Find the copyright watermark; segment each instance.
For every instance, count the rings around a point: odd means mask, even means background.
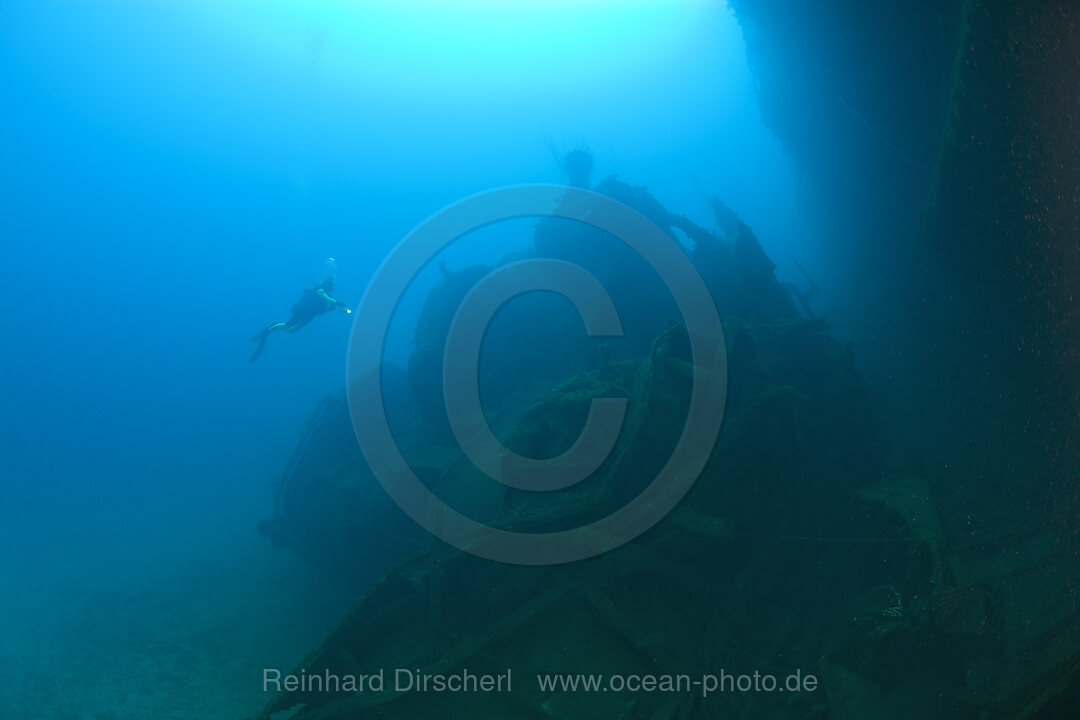
[[[820,687],[817,676],[798,669],[784,676],[756,671],[737,674],[721,667],[718,672],[698,674],[680,673],[606,674],[570,673],[539,673],[532,676],[536,690],[545,695],[556,693],[693,693],[705,698],[720,693],[813,693]],[[328,669],[312,672],[303,669],[287,674],[277,668],[264,668],[262,672],[262,692],[345,693],[359,694],[404,693],[508,693],[513,691],[514,677],[512,667],[496,673],[475,671],[465,668],[453,672],[429,673],[416,668],[381,668],[362,674],[332,672]]]
[[[475,195],[447,207],[420,224],[396,246],[377,271],[355,313],[348,362],[348,400],[356,436],[373,473],[394,501],[415,521],[438,538],[462,550],[484,558],[518,565],[548,565],[575,561],[608,552],[640,535],[669,513],[693,485],[710,456],[721,425],[727,390],[726,348],[720,318],[707,287],[683,249],[659,227],[628,206],[591,191],[549,184],[506,187]],[[444,249],[469,232],[502,221],[525,217],[557,217],[580,222],[612,234],[645,259],[668,288],[680,309],[689,337],[693,370],[691,395],[682,433],[665,465],[637,496],[613,513],[578,528],[548,533],[516,532],[489,526],[457,512],[423,484],[408,465],[394,441],[384,409],[380,369],[387,332],[400,299],[423,267]],[[560,293],[575,305],[590,336],[621,336],[622,322],[610,296],[595,276],[576,264],[540,258],[517,261],[494,270],[475,284],[457,309],[449,329],[443,361],[444,396],[452,430],[465,455],[492,480],[520,490],[544,493],[569,487],[589,477],[612,452],[625,419],[626,398],[593,398],[583,431],[571,448],[558,457],[540,460],[514,454],[495,437],[483,416],[477,382],[482,337],[498,308],[519,294],[539,290]]]
[[[699,693],[703,698],[718,693],[742,693],[813,692],[817,690],[819,682],[817,677],[800,669],[781,677],[773,674],[756,671],[745,673],[734,673],[722,668],[718,672],[695,675],[684,673],[604,674],[536,674],[537,685],[541,692],[584,693]]]

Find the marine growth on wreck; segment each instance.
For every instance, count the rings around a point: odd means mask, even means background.
[[[717,199],[712,228],[669,213],[648,190],[609,176],[593,189],[642,213],[684,246],[714,297],[725,327],[728,387],[722,432],[700,477],[678,508],[638,540],[597,558],[553,567],[518,567],[481,560],[430,538],[387,499],[356,447],[343,393],[324,399],[277,490],[277,516],[263,527],[274,541],[365,587],[355,607],[296,672],[351,677],[369,668],[411,668],[429,677],[512,668],[521,680],[512,693],[481,693],[462,698],[416,692],[281,691],[259,717],[294,709],[296,718],[413,717],[582,717],[582,707],[600,717],[926,717],[925,697],[957,713],[993,708],[1024,693],[1024,682],[1002,676],[1020,646],[1005,639],[1018,628],[1019,589],[990,583],[986,561],[995,541],[1017,531],[1006,519],[983,523],[965,542],[915,461],[901,454],[882,423],[881,399],[862,382],[851,347],[834,340],[826,319],[809,314],[805,296],[780,284],[752,230]],[[574,222],[544,218],[536,223],[532,246],[508,253],[508,261],[539,255],[573,261],[599,274],[621,306],[628,332],[622,343],[584,342],[575,310],[535,295],[506,308],[486,337],[501,360],[483,373],[486,413],[509,449],[532,458],[556,457],[576,440],[594,398],[629,397],[626,424],[610,457],[589,480],[556,493],[540,494],[505,487],[484,476],[455,445],[442,404],[442,351],[454,309],[490,267],[445,268],[420,315],[408,368],[382,367],[386,400],[402,450],[441,499],[495,527],[542,533],[583,524],[627,502],[667,459],[684,420],[691,383],[689,343],[668,296],[619,240]],[[821,691],[792,694],[596,694],[586,699],[534,687],[538,673],[610,670],[661,677],[674,669],[707,677],[747,665],[781,674],[790,667],[815,676]],[[1049,647],[1029,656],[1032,672],[1050,672],[1060,660]],[[1035,534],[1024,567],[1034,567],[1044,552]]]

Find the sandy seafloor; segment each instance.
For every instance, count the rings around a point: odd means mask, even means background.
[[[263,667],[291,669],[320,642],[351,604],[352,598],[287,552],[273,552],[247,522],[234,528],[209,530],[194,541],[125,533],[64,533],[65,540],[54,540],[49,528],[12,538],[10,526],[0,532],[3,575],[0,592],[5,610],[0,616],[0,715],[7,720],[105,720],[240,719],[254,716],[270,696],[260,687]]]

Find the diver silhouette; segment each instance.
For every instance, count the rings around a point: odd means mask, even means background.
[[[351,315],[352,310],[344,303],[329,295],[334,291],[334,278],[337,265],[332,257],[327,262],[328,274],[324,280],[309,288],[305,288],[301,297],[291,308],[291,316],[288,320],[271,324],[252,337],[249,341],[259,343],[248,360],[253,363],[261,355],[269,335],[279,330],[293,333],[301,329],[317,316],[336,309]]]

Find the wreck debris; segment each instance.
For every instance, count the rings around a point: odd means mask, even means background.
[[[441,695],[387,689],[377,693],[281,692],[265,707],[259,720],[290,710],[295,720],[608,717],[665,719],[741,717],[792,718],[1027,717],[1077,673],[1080,615],[1066,592],[1077,576],[1044,526],[1019,525],[1010,517],[976,518],[962,535],[927,476],[886,466],[882,427],[874,395],[861,383],[851,348],[834,340],[824,319],[800,317],[749,228],[736,223],[736,236],[705,230],[666,213],[645,191],[608,178],[605,185],[694,239],[694,258],[707,282],[723,288],[715,298],[725,318],[731,388],[724,427],[705,471],[681,505],[647,534],[605,555],[559,567],[520,567],[487,562],[429,541],[358,534],[350,537],[362,547],[393,546],[398,554],[332,633],[300,665],[306,672],[359,673],[406,667],[423,674],[512,671],[523,680],[509,693]],[[579,524],[621,505],[664,459],[682,421],[692,369],[685,328],[668,322],[633,354],[579,348],[571,378],[539,383],[506,395],[492,419],[510,449],[536,457],[552,457],[571,443],[594,397],[628,397],[630,410],[616,449],[593,477],[550,498],[487,483],[460,453],[431,442],[431,418],[408,426],[405,441],[441,497],[499,527],[534,533]],[[797,670],[821,678],[818,692],[683,694],[559,693],[523,681],[540,673],[717,673],[734,669],[782,675]],[[363,487],[374,485],[361,458],[342,454],[323,468],[308,462],[314,437],[307,438],[291,466],[279,522],[294,546],[329,516],[295,509],[327,507],[299,496],[336,497],[345,519],[367,501]],[[588,255],[592,250],[541,222],[537,247]],[[421,324],[426,346],[436,347],[444,326],[433,308]],[[1036,594],[1044,613],[1027,618],[1028,601]],[[1017,551],[1003,572],[1000,552],[1007,546]],[[330,401],[317,417],[332,418]]]

